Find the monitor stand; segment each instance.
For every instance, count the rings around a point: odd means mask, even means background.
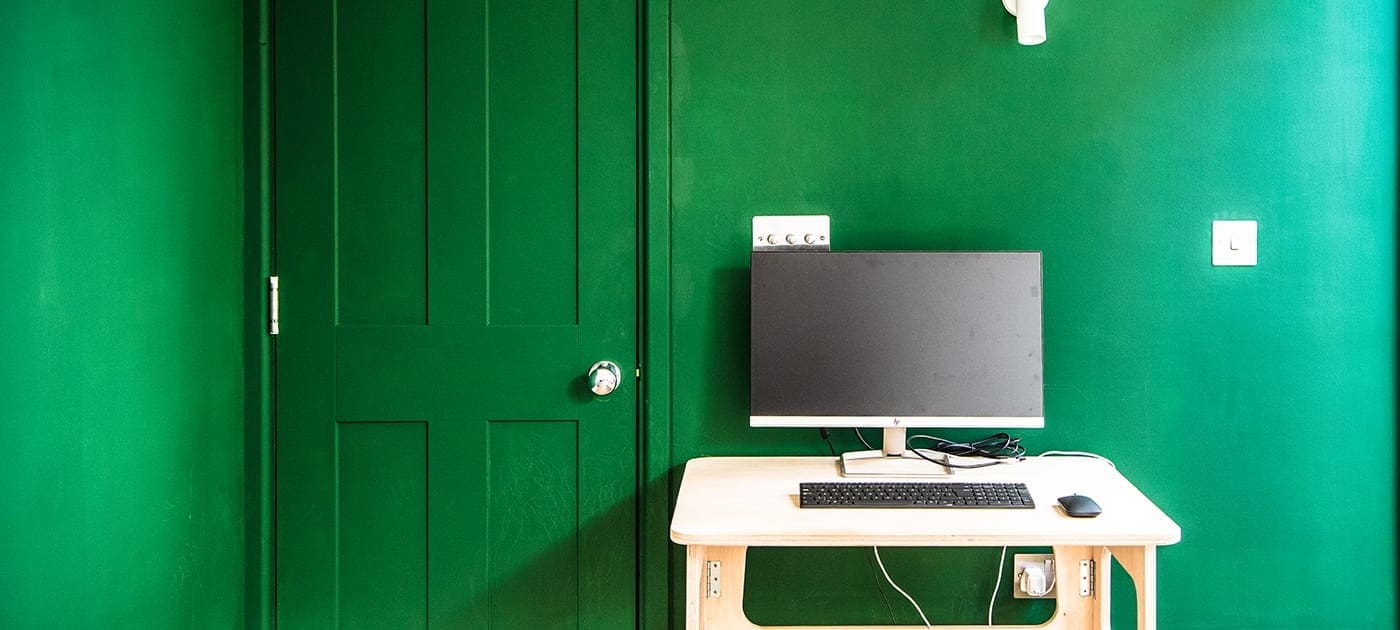
[[[938,465],[910,452],[906,446],[906,429],[902,427],[886,427],[883,431],[883,450],[856,451],[843,453],[841,457],[841,474],[846,477],[946,477],[953,474],[953,469],[947,466],[948,461],[946,453],[935,453],[928,456],[944,465]]]

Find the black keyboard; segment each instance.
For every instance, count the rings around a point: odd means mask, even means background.
[[[1034,508],[1034,503],[1024,483],[905,482],[805,482],[800,484],[800,507],[805,508],[1010,508],[1027,509]]]

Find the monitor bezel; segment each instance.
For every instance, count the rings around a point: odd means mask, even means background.
[[[1042,292],[1041,303],[1041,360],[1042,370],[1040,415],[1014,416],[904,416],[872,415],[868,416],[812,415],[749,415],[749,426],[756,428],[870,428],[893,429],[915,428],[922,429],[1040,429],[1045,427],[1044,403],[1044,317]],[[991,255],[1006,254],[1017,255],[1034,254],[1041,263],[1041,286],[1043,292],[1043,252],[1038,250],[855,250],[839,252],[831,251],[821,255],[862,254],[976,254]],[[763,255],[782,255],[778,252],[766,252],[754,251],[750,256]]]

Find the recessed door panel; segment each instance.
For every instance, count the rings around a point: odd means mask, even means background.
[[[505,628],[578,628],[579,620],[578,470],[578,424],[574,421],[499,421],[489,423],[490,565],[488,569],[491,582],[502,586],[491,590],[489,612],[492,624]],[[517,456],[528,451],[530,458]]]
[[[578,19],[576,3],[558,0],[525,2],[502,0],[488,3],[488,133],[489,177],[488,237],[490,297],[488,315],[492,325],[572,324],[577,322],[578,127],[575,115],[578,92]]]
[[[337,447],[340,477],[337,493],[337,577],[340,593],[340,622],[347,628],[391,628],[410,629],[427,627],[427,469],[428,437],[425,422],[339,423]]]
[[[423,324],[426,316],[426,146],[424,1],[337,0],[335,7],[335,66],[333,72],[335,94],[334,163],[336,175],[336,236],[339,321],[351,324]]]

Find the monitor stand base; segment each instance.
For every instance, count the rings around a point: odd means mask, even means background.
[[[841,457],[841,474],[846,477],[947,477],[953,474],[953,469],[947,466],[947,455],[940,453],[932,453],[928,456],[944,465],[935,464],[907,450],[900,455],[887,455],[881,450],[844,452]]]

